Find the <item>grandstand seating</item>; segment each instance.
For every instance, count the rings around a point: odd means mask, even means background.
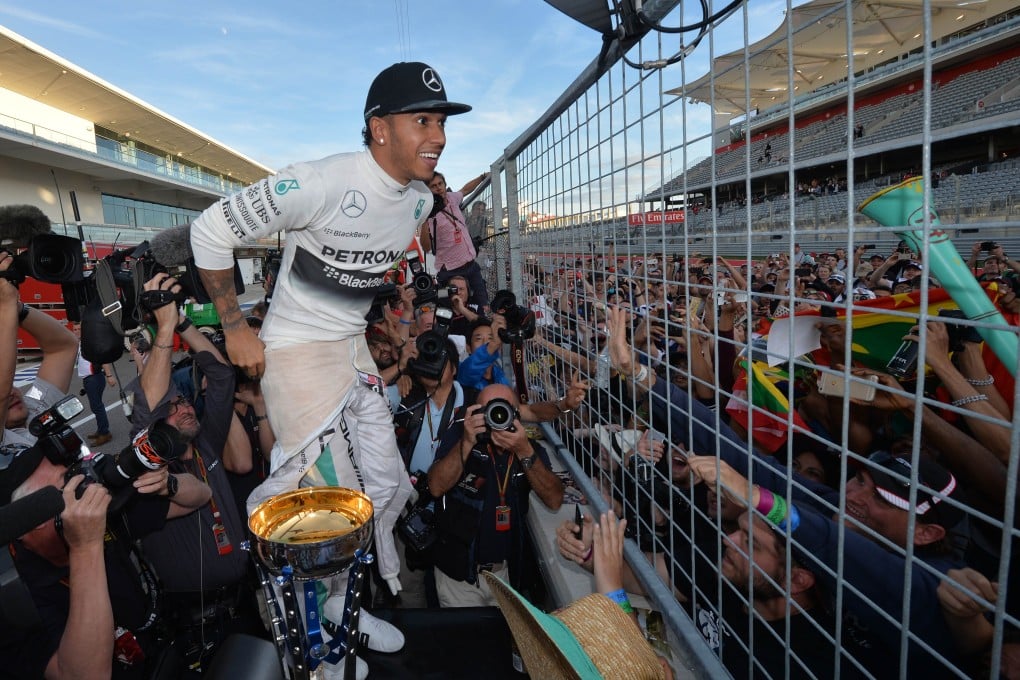
[[[935,75],[936,85],[932,97],[931,130],[937,131],[963,123],[1020,111],[1020,54],[986,68],[975,68],[940,81]],[[750,152],[745,144],[717,153],[714,157],[714,177],[712,156],[703,160],[687,171],[687,190],[702,190],[715,179],[716,183],[741,178],[746,168],[749,152],[751,173],[784,163],[789,153],[788,130],[781,129],[775,133],[756,137],[750,143]],[[896,93],[877,102],[869,101],[858,106],[855,112],[855,122],[863,125],[865,133],[855,144],[865,154],[868,146],[921,133],[924,103],[920,87]],[[844,151],[846,144],[847,115],[845,111],[833,110],[830,115],[795,129],[794,159],[800,161],[823,157]],[[683,175],[666,182],[664,192],[676,192],[683,188]],[[767,143],[771,143],[772,154],[771,163],[759,162]],[[767,214],[767,208],[757,209],[757,213]],[[661,192],[657,189],[647,195],[656,196]]]

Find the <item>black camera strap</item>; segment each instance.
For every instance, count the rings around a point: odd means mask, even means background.
[[[452,415],[454,408],[454,404],[456,400],[456,391],[452,386],[449,394],[440,419],[440,424],[438,430],[432,438],[434,442],[442,441],[443,436],[449,427],[452,421]],[[429,411],[428,415],[430,420],[430,436],[432,433],[431,413]],[[431,409],[430,404],[425,407]]]
[[[520,404],[528,404],[529,400],[527,378],[524,365],[524,348],[522,342],[513,342],[511,345],[511,365],[513,370],[515,381],[515,385]]]
[[[438,225],[437,212],[436,216],[431,216],[428,220],[430,225],[431,239],[431,254],[436,257],[437,241],[437,233]],[[453,214],[446,210],[445,206],[438,212],[447,216],[455,228],[461,229],[470,237],[466,223],[458,220]]]
[[[105,258],[97,261],[95,267],[93,277],[100,302],[102,314],[108,319],[116,332],[123,335],[122,320],[122,304],[119,297],[109,262]]]
[[[430,437],[434,443],[441,441],[447,429],[453,421],[452,417],[456,398],[455,388],[452,387],[440,418],[438,433],[433,430],[434,425],[431,418],[431,407],[430,403],[432,395],[427,394],[421,399],[409,406],[400,408],[395,416],[397,426],[407,430],[407,441],[402,447],[401,453],[404,460],[405,466],[409,464],[426,418],[428,417]]]

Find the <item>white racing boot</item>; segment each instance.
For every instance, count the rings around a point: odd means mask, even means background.
[[[391,624],[375,617],[362,607],[360,611],[359,622],[359,637],[362,644],[372,651],[388,653],[399,651],[404,645],[405,639],[401,631]],[[330,596],[325,602],[322,613],[325,618],[339,626],[343,619],[343,614],[345,603],[345,593],[339,593]]]
[[[336,665],[325,663],[320,666],[323,680],[344,680],[345,661],[343,659]],[[356,680],[366,680],[369,674],[368,664],[359,657],[355,657],[356,667],[355,674]]]

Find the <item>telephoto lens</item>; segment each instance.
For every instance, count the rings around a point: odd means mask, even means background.
[[[187,443],[175,428],[163,420],[159,420],[137,434],[130,445],[124,448],[116,457],[113,465],[103,466],[102,475],[104,483],[112,487],[119,487],[125,485],[146,472],[158,469],[179,457],[187,448]]]

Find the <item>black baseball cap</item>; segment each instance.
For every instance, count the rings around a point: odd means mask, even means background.
[[[449,116],[469,112],[472,106],[448,101],[444,84],[435,69],[422,62],[400,62],[387,68],[377,75],[369,89],[363,116],[367,120],[374,116],[379,117],[390,114],[429,111],[446,112]]]
[[[933,460],[922,456],[918,462],[918,480],[920,484],[917,490],[915,512],[921,522],[941,525],[948,529],[959,523],[963,513],[959,508],[943,501],[947,498],[959,499],[957,479],[949,471]],[[879,451],[870,455],[865,469],[870,473],[878,494],[889,503],[909,512],[910,480],[912,468],[910,459],[883,451]]]

